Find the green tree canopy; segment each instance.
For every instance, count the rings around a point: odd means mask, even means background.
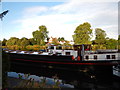
[[[99,28],[96,28],[95,31],[95,37],[96,35],[95,39],[95,43],[99,45],[105,44],[106,40],[106,32],[103,30]]]
[[[30,45],[34,45],[38,43],[33,39],[35,38],[31,38],[29,39],[28,39],[30,43]]]
[[[48,37],[48,33],[49,33],[47,30],[46,26],[42,25],[40,27],[39,25],[39,30],[37,30],[32,33],[33,37],[34,38],[38,45],[44,45],[45,43],[45,39],[49,38]]]
[[[19,38],[13,37],[11,37],[6,43],[6,45],[17,45],[18,39],[19,41]]]
[[[115,39],[107,39],[106,42],[106,49],[117,49],[118,41]]]
[[[21,46],[25,47],[26,46],[30,44],[28,40],[27,39],[23,39],[21,42]]]
[[[75,44],[91,44],[90,38],[91,40],[92,32],[91,26],[88,22],[84,22],[86,23],[81,24],[78,26],[77,27],[75,31],[74,32],[73,39]]]
[[[60,37],[59,36],[58,41],[65,41],[64,37]]]

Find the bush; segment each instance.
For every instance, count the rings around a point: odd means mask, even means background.
[[[32,45],[28,45],[27,47],[26,45],[26,49],[29,51],[32,51],[33,50],[33,46]]]
[[[40,50],[41,49],[40,45],[33,45],[33,50],[36,51]]]

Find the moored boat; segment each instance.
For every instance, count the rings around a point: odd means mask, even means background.
[[[79,65],[114,65],[118,64],[120,60],[119,59],[119,54],[118,50],[103,50],[91,51],[91,45],[74,45],[73,49],[62,49],[62,47],[60,46],[53,45],[47,48],[46,52],[36,51],[23,51],[15,50],[17,51],[10,50],[6,50],[4,51],[10,55],[10,60],[13,61],[17,61],[32,62],[43,63],[60,64],[70,64],[74,65],[72,64]]]
[[[53,68],[67,70],[72,70],[81,72],[86,73],[91,73],[91,76],[104,77],[112,77],[113,73],[113,71],[112,67],[118,64],[120,64],[119,55],[119,54],[118,50],[103,50],[91,51],[91,45],[74,45],[72,49],[64,49],[60,46],[57,46],[53,45],[47,48],[46,52],[36,51],[23,51],[3,50],[9,55],[10,59],[12,65],[15,65],[14,68],[17,66],[22,65],[26,66],[35,67],[40,68],[38,67]]]

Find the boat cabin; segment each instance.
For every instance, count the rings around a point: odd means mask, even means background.
[[[49,48],[49,54],[64,55],[72,55],[76,61],[77,59],[78,61],[78,56],[80,59],[81,60],[87,61],[92,60],[119,60],[120,58],[118,54],[120,54],[117,52],[119,51],[115,49],[103,50],[92,51],[91,49],[91,45],[89,44],[85,45],[84,44],[80,45],[73,45],[72,49],[64,49],[64,47],[62,46],[58,46],[54,45],[50,47]]]
[[[91,45],[85,45],[83,44],[81,45],[65,46],[56,45],[52,45],[48,46],[47,50],[45,51],[47,52],[35,51],[21,51],[15,50],[17,51],[9,50],[5,50],[5,52],[10,53],[24,54],[28,54],[43,55],[48,55],[53,56],[51,55],[62,56],[69,56],[73,58],[70,60],[81,61],[88,61],[93,60],[91,61],[98,60],[96,61],[101,60],[120,60],[120,52],[119,54],[118,50],[102,50],[92,51],[91,49]]]

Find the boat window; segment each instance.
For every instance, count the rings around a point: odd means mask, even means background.
[[[110,59],[110,55],[106,55],[106,59]]]
[[[54,49],[54,46],[52,46],[48,49]]]
[[[112,55],[112,59],[116,59],[115,55]]]
[[[94,55],[94,59],[97,59],[97,55]]]
[[[70,52],[66,52],[66,55],[70,55]]]
[[[89,56],[86,56],[87,61],[89,58]]]

